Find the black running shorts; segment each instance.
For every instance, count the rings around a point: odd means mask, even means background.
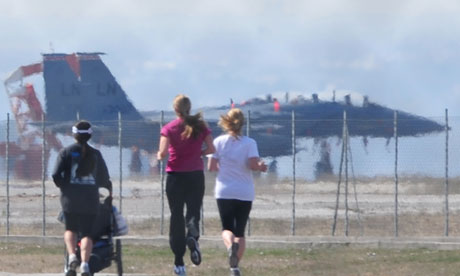
[[[222,224],[222,230],[228,230],[232,232],[236,237],[244,237],[245,229],[247,222],[252,206],[252,201],[243,201],[235,199],[217,199],[217,203]]]
[[[78,233],[81,237],[88,237],[92,238],[92,236],[91,236],[94,223],[95,223],[96,215],[79,214],[75,213],[64,212],[65,222],[65,229],[74,232]]]

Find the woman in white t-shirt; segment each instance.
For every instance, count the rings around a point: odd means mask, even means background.
[[[233,108],[226,115],[222,115],[220,119],[219,124],[226,133],[214,139],[213,143],[216,150],[209,160],[208,167],[209,171],[218,171],[216,179],[215,194],[222,224],[222,235],[223,241],[228,251],[231,275],[241,275],[238,264],[242,257],[245,249],[245,241],[244,232],[255,195],[252,171],[266,171],[267,167],[265,163],[259,159],[259,155],[256,142],[251,138],[242,135],[241,132],[245,119],[242,111],[237,108]]]

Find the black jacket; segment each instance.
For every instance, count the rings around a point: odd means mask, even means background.
[[[87,157],[91,160],[91,167],[88,174],[84,175],[78,175],[78,168],[85,165],[80,164],[82,152],[82,145],[75,143],[61,150],[57,159],[55,168],[52,175],[55,185],[61,189],[61,204],[63,211],[72,213],[87,214],[96,214],[99,206],[99,187],[104,187],[112,191],[112,185],[106,164],[100,152],[88,145],[86,152]]]

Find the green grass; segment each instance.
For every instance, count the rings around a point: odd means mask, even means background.
[[[243,273],[248,276],[311,275],[351,275],[456,275],[460,275],[460,251],[445,251],[425,249],[409,249],[405,250],[389,249],[370,249],[343,247],[338,248],[302,249],[285,249],[281,248],[273,249],[248,249],[240,265]],[[28,273],[34,272],[43,273],[62,273],[64,246],[35,245],[12,243],[0,243],[0,269],[5,272]],[[169,248],[166,247],[123,245],[123,262],[125,273],[141,273],[153,275],[171,275],[173,256]],[[226,250],[214,248],[205,248],[202,250],[203,256],[203,263],[197,267],[191,265],[187,252],[185,258],[188,275],[229,275]],[[116,273],[116,267],[113,263],[112,266],[104,271],[111,273]]]

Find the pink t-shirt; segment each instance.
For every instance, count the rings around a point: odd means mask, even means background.
[[[205,139],[212,131],[207,127],[197,138],[190,138],[183,140],[181,134],[184,130],[183,119],[178,118],[165,125],[161,130],[161,135],[169,138],[169,149],[168,147],[169,157],[166,168],[166,172],[186,172],[203,170],[204,166],[201,157],[202,146]]]

